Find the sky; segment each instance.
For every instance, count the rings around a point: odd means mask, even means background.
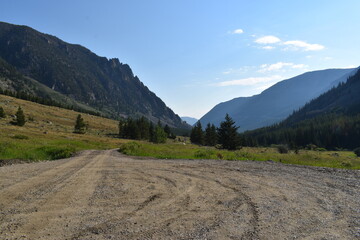
[[[347,68],[360,66],[360,32],[358,28],[360,23],[360,1],[356,0],[312,0],[292,1],[252,0],[122,0],[65,0],[59,1],[27,0],[0,0],[0,21],[29,26],[41,32],[56,36],[67,42],[82,45],[98,55],[110,58],[116,57],[123,63],[129,64],[135,75],[171,108],[178,115],[200,118],[217,104],[238,97],[252,96],[259,93],[279,81],[293,77],[308,71],[332,68]]]

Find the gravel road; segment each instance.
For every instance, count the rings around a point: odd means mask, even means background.
[[[134,158],[122,155],[114,150],[83,152],[72,158],[54,161],[0,167],[0,239],[191,239],[360,239],[360,171],[354,171],[287,165],[269,162],[211,160],[166,160]]]

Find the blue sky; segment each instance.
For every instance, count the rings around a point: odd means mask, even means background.
[[[255,95],[278,81],[295,76],[307,71],[330,68],[344,68],[360,66],[360,32],[358,28],[360,24],[360,1],[356,0],[339,1],[335,0],[270,1],[260,0],[249,1],[176,0],[119,0],[95,1],[75,0],[49,1],[2,0],[0,4],[0,21],[16,24],[27,25],[40,31],[54,35],[68,42],[83,45],[98,55],[110,58],[117,57],[121,62],[129,64],[137,76],[171,108],[179,115],[199,118],[217,104],[237,97]]]

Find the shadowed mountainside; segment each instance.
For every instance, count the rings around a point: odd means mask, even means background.
[[[239,131],[243,131],[250,130],[270,125],[278,122],[284,119],[294,111],[298,109],[310,101],[339,83],[346,81],[349,76],[355,73],[355,69],[329,69],[317,71],[308,72],[287,80],[282,81],[265,90],[261,94],[250,97],[240,97],[217,105],[200,119],[203,126],[210,122],[218,126],[223,119],[227,112],[240,127]]]
[[[27,26],[19,26],[0,22],[0,56],[6,64],[10,65],[24,76],[16,78],[20,83],[30,87],[21,90],[36,94],[52,96],[44,92],[51,90],[55,91],[75,101],[97,110],[107,116],[115,117],[122,116],[144,116],[155,122],[159,119],[173,127],[189,127],[183,124],[179,116],[166,106],[164,102],[146,87],[132,71],[128,65],[121,63],[117,58],[109,59],[98,56],[83,46],[67,43],[53,36],[41,33]],[[47,87],[46,91],[41,93],[32,90],[39,84],[34,84],[32,79]],[[10,90],[16,90],[17,83],[9,85],[9,77],[6,84],[0,81],[0,86]],[[27,83],[23,80],[31,78]]]

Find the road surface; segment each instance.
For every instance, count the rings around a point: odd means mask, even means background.
[[[72,158],[54,161],[0,167],[0,239],[191,239],[360,239],[360,171],[354,171],[287,165],[269,162],[211,160],[166,160],[134,158],[122,155],[114,150],[83,152]]]

